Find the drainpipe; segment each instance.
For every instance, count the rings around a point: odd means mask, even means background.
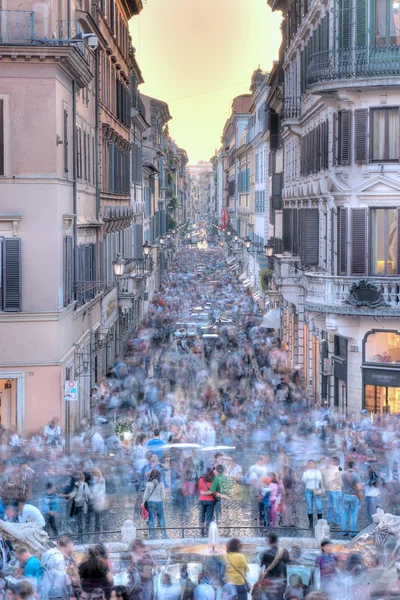
[[[73,118],[72,117],[73,125],[73,213],[75,214],[73,228],[74,248],[74,281],[77,281],[78,266],[77,237],[77,148],[76,125],[76,82],[75,78],[72,82],[72,94],[73,98],[72,100],[73,108],[72,112]]]
[[[97,48],[95,52],[95,103],[96,107],[95,112],[96,149],[95,151],[96,161],[96,215],[98,221],[100,217],[100,180],[99,157],[100,131],[99,132],[100,124],[100,115],[99,92],[99,48]]]

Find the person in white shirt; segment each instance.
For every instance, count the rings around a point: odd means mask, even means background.
[[[201,573],[198,578],[199,583],[194,590],[194,600],[215,600],[216,593],[214,589],[210,583],[209,577],[205,573]]]
[[[46,445],[53,445],[57,446],[61,443],[62,431],[59,425],[59,418],[54,417],[44,429],[44,436]]]
[[[44,527],[45,525],[45,519],[42,514],[38,508],[30,504],[26,504],[25,500],[21,499],[18,502],[18,519],[20,523],[33,522],[38,524]]]
[[[307,461],[306,469],[302,476],[302,482],[305,487],[305,497],[308,510],[309,528],[313,529],[313,502],[315,502],[318,519],[322,519],[322,498],[320,494],[320,491],[323,487],[322,475],[320,470],[316,468],[315,462],[311,460]]]

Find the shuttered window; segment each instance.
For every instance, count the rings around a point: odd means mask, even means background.
[[[78,126],[77,129],[76,133],[77,141],[77,176],[79,179],[82,178],[82,145],[81,130]]]
[[[399,161],[399,108],[380,108],[378,109],[371,109],[370,137],[370,152],[372,161]]]
[[[339,132],[338,141],[338,165],[346,165],[350,164],[351,128],[351,111],[347,110],[342,110],[344,111],[339,111],[338,118],[338,134]]]
[[[0,98],[0,176],[4,176],[5,172],[5,113],[4,100]]]
[[[352,22],[351,15],[352,0],[340,0],[339,5],[340,6],[338,18],[339,47],[343,49],[349,49],[351,45],[351,26]]]
[[[338,234],[337,238],[338,242],[337,254],[338,258],[338,274],[345,276],[347,275],[347,223],[348,213],[347,208],[340,207],[338,210]]]
[[[300,209],[299,213],[300,221],[299,225],[300,233],[300,257],[302,264],[309,266],[318,265],[319,255],[319,213],[317,208],[315,209]]]
[[[144,257],[143,252],[143,224],[135,224],[134,239],[134,258],[142,259]]]
[[[77,276],[76,278],[78,282],[94,282],[97,280],[96,267],[96,244],[82,244],[77,246]],[[96,295],[96,290],[94,286],[91,290],[89,285],[86,291],[78,291],[76,297],[79,304],[90,301]]]
[[[83,164],[84,168],[83,175],[84,180],[87,181],[88,175],[87,163],[88,159],[87,152],[87,135],[85,131],[83,134],[83,149],[84,153],[83,160]]]
[[[354,159],[357,164],[367,164],[367,139],[368,133],[367,129],[368,125],[368,121],[367,119],[368,113],[367,109],[356,109],[354,115]]]
[[[3,310],[7,312],[19,312],[22,310],[21,305],[21,238],[3,238],[2,249],[3,254],[2,259],[2,277],[0,279],[2,290],[2,296]]]
[[[63,113],[63,147],[64,169],[64,176],[67,177],[68,175],[68,111],[65,107]]]
[[[300,167],[301,175],[305,175],[327,169],[329,165],[328,134],[328,121],[324,121],[318,125],[301,138],[301,148]]]
[[[352,209],[351,222],[351,275],[366,275],[366,209],[360,208],[356,209]]]
[[[282,210],[282,181],[283,173],[274,173],[272,176],[272,206],[273,210]]]

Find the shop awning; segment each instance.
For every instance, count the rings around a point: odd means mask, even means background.
[[[244,273],[242,273],[239,277],[239,281],[243,281],[247,279],[247,275]]]
[[[227,260],[227,264],[230,265],[232,265],[235,261],[236,263],[236,261],[235,257],[231,257]]]
[[[270,329],[280,329],[280,318],[281,312],[279,308],[269,310],[264,316],[261,324],[261,328],[262,327]]]
[[[230,271],[234,271],[238,266],[238,263],[236,262],[230,266],[229,269]]]
[[[261,296],[261,293],[258,291],[253,294],[253,298],[254,300],[258,300]]]
[[[251,280],[247,278],[248,279],[246,279],[242,282],[245,289],[249,287],[251,284]]]

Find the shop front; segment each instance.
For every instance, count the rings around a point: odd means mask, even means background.
[[[390,331],[372,330],[366,334],[363,344],[363,405],[371,414],[382,414],[387,413],[400,414],[400,332],[395,330]]]

